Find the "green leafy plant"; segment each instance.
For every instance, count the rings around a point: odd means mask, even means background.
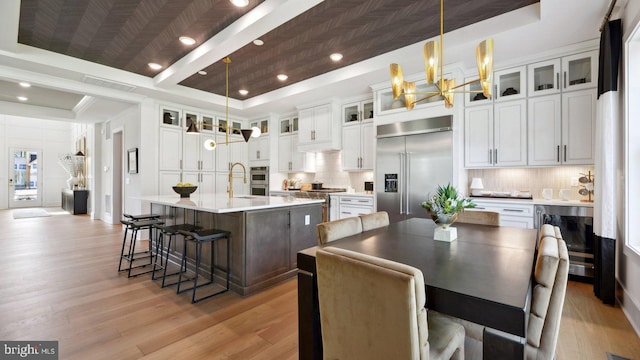
[[[469,198],[465,198],[458,193],[457,189],[449,184],[445,186],[438,186],[435,195],[430,196],[428,200],[421,203],[421,206],[434,215],[441,215],[445,214],[448,215],[455,214],[469,208],[475,208],[476,204]]]

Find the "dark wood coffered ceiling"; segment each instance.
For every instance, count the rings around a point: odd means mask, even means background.
[[[148,68],[147,63],[155,62],[167,67],[182,58],[200,44],[218,33],[264,1],[250,0],[249,7],[236,8],[227,0],[95,0],[89,1],[67,0],[22,0],[18,39],[20,43],[151,77],[159,73]],[[439,0],[326,0],[302,14],[259,37],[264,42],[264,46],[256,46],[251,43],[230,54],[232,61],[229,70],[229,95],[234,98],[243,99],[263,94],[399,48],[439,35]],[[492,17],[539,2],[539,0],[445,0],[445,33]],[[211,59],[214,63],[204,69],[208,75],[194,74],[180,82],[181,85],[221,95],[225,94],[224,64],[218,59]],[[183,35],[190,36],[198,42],[192,47],[182,45],[177,38]],[[335,52],[343,53],[344,57],[339,63],[331,62],[329,55]],[[276,74],[285,73],[289,78],[284,82],[277,81]],[[249,95],[243,96],[238,93],[239,89],[249,89]]]

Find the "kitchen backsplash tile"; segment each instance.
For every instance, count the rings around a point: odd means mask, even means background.
[[[310,183],[314,181],[322,182],[324,187],[345,188],[352,187],[357,192],[364,192],[364,181],[373,181],[374,176],[372,171],[351,172],[342,171],[341,156],[341,151],[330,151],[326,152],[320,152],[316,153],[316,173],[301,173],[291,174],[289,178],[299,179],[301,183]]]
[[[553,189],[553,199],[561,198],[559,194],[560,189],[569,189],[569,199],[574,200],[587,199],[578,193],[580,186],[571,186],[571,179],[580,177],[589,171],[593,174],[594,166],[559,166],[557,167],[533,168],[517,168],[511,169],[507,168],[495,169],[468,169],[467,173],[469,185],[472,178],[477,177],[482,178],[484,189],[492,191],[522,191],[526,190],[531,191],[533,197],[537,199],[542,198],[541,191],[545,188],[549,188]],[[594,181],[598,180],[597,174],[594,174]]]

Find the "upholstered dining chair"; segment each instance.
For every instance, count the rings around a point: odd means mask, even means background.
[[[353,235],[358,234],[362,232],[362,220],[358,217],[351,217],[322,223],[317,225],[317,235],[318,245],[322,246],[329,242]]]
[[[464,329],[461,325],[443,318],[428,319],[425,307],[426,298],[423,274],[419,269],[404,264],[330,246],[316,250],[316,258],[319,305],[324,359],[374,360],[379,359],[464,359]]]
[[[362,215],[359,216],[362,222],[362,231],[367,231],[383,227],[389,225],[389,217],[387,211],[379,211],[374,213]]]
[[[539,244],[534,273],[534,288],[532,296],[531,311],[527,326],[527,336],[524,351],[524,360],[531,360],[554,359],[556,350],[560,324],[568,279],[569,263],[568,250],[559,228],[545,223],[541,228],[540,233]],[[482,335],[484,327],[470,322],[450,317],[433,311],[429,311],[430,318],[442,317],[459,323],[465,327],[465,354],[467,359],[482,359]]]
[[[525,359],[554,359],[555,355],[564,301],[566,296],[569,266],[568,250],[559,228],[545,223],[542,227],[545,233],[551,234],[552,231],[555,236],[544,236],[540,241],[535,270],[535,285],[533,293],[530,315],[527,330],[527,342],[525,346]]]
[[[456,222],[464,223],[479,224],[485,225],[500,226],[500,214],[497,212],[474,210],[467,210],[459,213]]]

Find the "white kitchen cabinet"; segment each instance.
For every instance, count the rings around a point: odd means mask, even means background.
[[[216,171],[223,172],[228,172],[231,164],[239,162],[246,166],[248,157],[248,145],[243,141],[224,144],[225,138],[224,134],[222,135],[218,135],[218,146],[213,150],[216,154]]]
[[[342,118],[343,124],[355,123],[367,120],[371,120],[374,116],[373,103],[372,99],[362,101],[354,102],[342,105]]]
[[[595,140],[595,130],[597,89],[591,89],[567,93],[563,93],[562,98],[562,164],[593,164],[595,160],[594,148]]]
[[[298,131],[298,125],[299,123],[297,114],[292,116],[283,118],[280,119],[280,135],[286,135],[299,132]]]
[[[506,101],[526,98],[526,66],[517,67],[494,72],[494,91],[493,96],[496,101]]]
[[[529,165],[594,164],[594,155],[596,103],[596,88],[534,98],[529,99],[529,142],[528,161]]]
[[[279,148],[278,155],[278,170],[285,173],[294,172],[315,172],[315,153],[309,152],[303,152],[298,150],[298,139],[296,134],[290,134],[281,136],[280,135],[278,144]]]
[[[467,209],[464,211],[489,211],[498,212],[500,215],[500,226],[516,227],[533,229],[534,223],[534,205],[532,204],[517,203],[506,201],[503,202],[491,200],[483,200],[473,199],[474,203],[476,203],[477,207],[473,209]]]
[[[494,105],[494,156],[493,160],[494,166],[522,166],[527,165],[527,133],[526,100],[508,101]]]
[[[592,88],[597,86],[597,63],[598,51],[591,51],[535,63],[528,66],[528,96],[537,96],[553,94],[562,92]]]
[[[395,113],[406,111],[405,100],[404,95],[400,95],[397,99],[393,99],[393,95],[391,87],[391,81],[389,80],[389,86],[375,91],[375,100],[374,117],[382,116]],[[427,85],[422,75],[419,79],[414,78],[406,78],[405,81],[415,81],[416,87],[417,99],[426,96],[426,93],[431,93],[439,91],[435,84]],[[418,109],[433,106],[444,106],[444,98],[440,95],[431,97],[415,104],[414,109]],[[451,79],[454,75],[450,73],[446,73],[442,76],[446,79]]]
[[[234,196],[250,195],[249,173],[247,173],[247,181],[245,184],[243,181],[243,173],[240,167],[236,166],[234,169],[233,190]],[[219,194],[221,193],[223,194],[227,193],[229,184],[228,171],[226,172],[219,172],[215,173],[215,192]]]
[[[264,135],[268,135],[269,133],[269,123],[268,119],[264,119],[260,120],[256,120],[250,121],[249,129],[255,127],[259,128],[261,132],[261,136]]]
[[[181,121],[182,115],[182,110],[176,108],[165,106],[160,107],[161,116],[161,120],[160,125],[167,127],[180,127],[182,123]]]
[[[182,154],[183,152],[182,182],[187,182],[198,186],[197,193],[211,193],[215,191],[215,186],[214,171],[216,170],[215,163],[216,154],[215,150],[211,151],[204,148],[204,144],[205,140],[213,138],[213,134],[202,133],[190,134],[185,133],[183,137],[183,143]]]
[[[342,169],[345,171],[350,171],[373,170],[374,139],[374,127],[371,121],[360,122],[343,126],[343,132]]]
[[[372,213],[374,212],[373,201],[373,196],[359,196],[339,195],[339,206],[338,219],[358,216]]]
[[[182,167],[182,149],[183,129],[179,127],[167,127],[161,126],[159,130],[159,170],[162,171],[168,170],[169,171],[180,171]]]
[[[175,195],[176,193],[174,192],[172,187],[176,185],[177,183],[181,182],[181,171],[159,171],[159,186],[158,195]]]
[[[298,141],[299,150],[304,151],[316,151],[341,150],[341,128],[340,119],[336,111],[337,106],[333,104],[326,104],[300,110],[298,114],[299,118]]]
[[[465,88],[466,93],[464,94],[465,100],[465,106],[487,105],[493,103],[493,97],[488,98],[484,96],[480,82],[476,81],[479,77],[477,75],[472,77],[466,77],[464,81],[469,84],[466,85]],[[496,90],[493,90],[494,95]]]
[[[249,161],[268,160],[270,156],[269,146],[270,146],[270,135],[262,135],[257,138],[251,138],[248,143],[248,149]]]
[[[501,167],[526,165],[527,159],[526,134],[526,100],[518,100],[488,105],[472,107],[465,109],[465,167]]]

